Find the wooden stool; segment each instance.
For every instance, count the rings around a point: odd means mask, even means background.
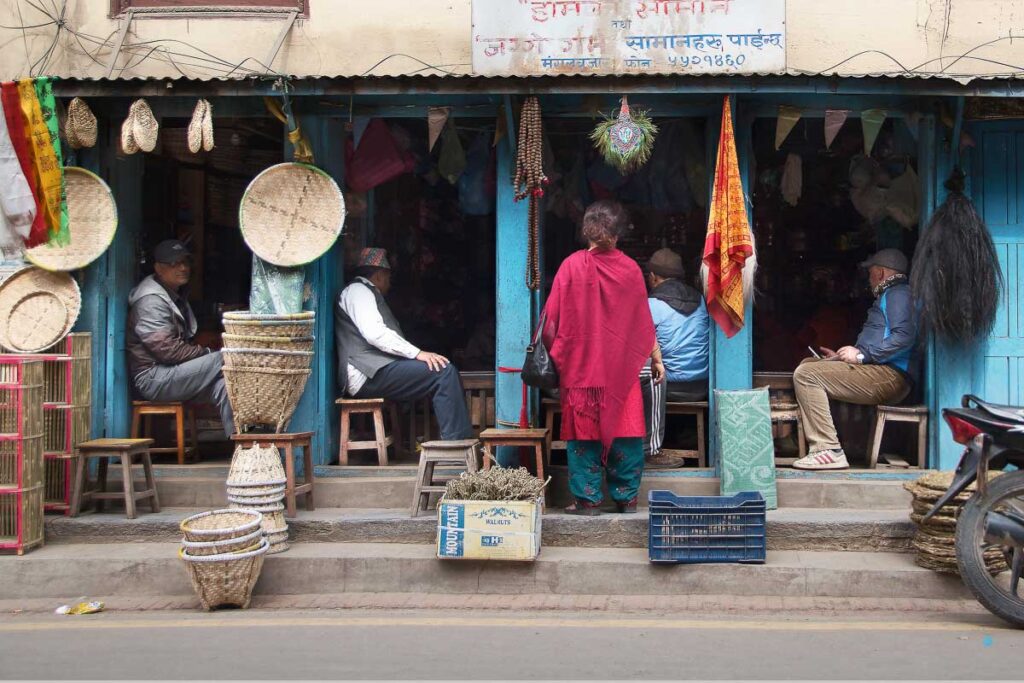
[[[78,516],[83,501],[96,501],[96,511],[102,511],[103,501],[124,499],[127,518],[136,519],[136,501],[149,498],[153,513],[160,511],[158,496],[153,473],[149,446],[155,441],[151,438],[135,439],[124,439],[102,438],[80,443],[77,447],[78,453],[75,481],[71,507],[71,516]],[[108,464],[108,458],[120,458],[123,482],[123,493],[106,492]],[[137,456],[140,458],[144,473],[146,489],[141,491],[135,491],[132,473],[132,459]],[[89,458],[99,458],[98,476],[96,488],[86,492],[87,477],[86,472]]]
[[[340,426],[339,465],[348,465],[349,451],[360,450],[377,450],[379,466],[388,466],[387,448],[395,443],[396,451],[401,440],[400,427],[395,406],[391,403],[389,412],[393,436],[386,433],[383,417],[385,400],[380,398],[368,399],[343,399],[336,399],[336,404],[341,407]],[[370,414],[373,418],[375,441],[351,441],[351,415]]]
[[[414,493],[411,517],[417,517],[420,509],[427,510],[431,493],[445,493],[445,484],[451,477],[433,479],[436,464],[463,466],[467,472],[477,472],[476,454],[479,443],[475,438],[466,440],[438,441],[430,441],[422,444]]]
[[[807,453],[807,445],[798,404],[794,403],[776,402],[770,403],[770,413],[772,424],[795,423],[797,432],[798,457],[803,458]],[[775,457],[776,464],[790,465],[793,463],[786,461],[790,459]]]
[[[151,437],[151,424],[152,416],[171,416],[175,419],[176,435],[176,446],[151,448],[149,452],[153,454],[176,453],[179,465],[184,465],[187,454],[191,453],[198,460],[198,436],[196,425],[194,409],[181,402],[164,402],[132,401],[132,416],[131,439]],[[185,419],[187,415],[192,446],[187,448],[185,438]],[[140,425],[144,417],[143,430],[140,433]]]
[[[565,441],[561,440],[553,440],[555,416],[561,414],[562,410],[560,399],[542,398],[542,408],[544,412],[544,425],[549,433],[547,443],[548,461],[550,464],[550,453],[554,450],[566,450],[567,446]]]
[[[705,427],[705,416],[708,409],[708,402],[679,402],[667,401],[666,406],[666,415],[690,415],[695,417],[697,430],[697,453],[698,467],[703,468],[707,467]]]
[[[887,406],[879,405],[873,434],[872,445],[868,455],[868,467],[872,469],[876,468],[880,452],[885,425],[889,422],[895,422],[916,423],[918,428],[917,468],[924,468],[926,459],[928,415],[928,408],[922,405],[910,406]]]
[[[500,446],[534,447],[538,480],[545,481],[544,471],[545,455],[545,448],[548,442],[549,434],[548,429],[515,428],[503,429],[489,428],[480,433],[480,439],[483,445],[483,470],[490,470],[493,448]]]
[[[296,497],[300,495],[305,495],[305,506],[307,511],[314,511],[314,468],[312,460],[312,442],[313,432],[302,432],[300,433],[251,434],[236,434],[231,437],[232,441],[240,443],[273,447],[283,449],[283,453],[286,475],[286,517],[293,517],[297,515]],[[295,485],[295,448],[301,448],[304,468],[304,483]]]

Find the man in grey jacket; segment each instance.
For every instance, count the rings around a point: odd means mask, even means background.
[[[794,388],[808,445],[808,455],[794,462],[794,468],[808,470],[846,469],[850,466],[840,444],[829,406],[829,399],[864,405],[898,404],[910,393],[917,378],[918,365],[916,355],[917,328],[913,300],[907,278],[908,260],[898,249],[883,249],[862,264],[868,270],[869,282],[876,300],[868,312],[866,321],[854,345],[834,350],[822,348],[823,358],[804,361],[793,374]]]
[[[402,402],[431,398],[442,441],[472,438],[473,431],[466,407],[463,389],[458,371],[445,356],[420,350],[405,339],[400,326],[384,298],[390,288],[391,270],[385,250],[377,248],[362,249],[354,280],[339,295],[335,313],[335,324],[338,364],[338,382],[343,392],[358,398],[382,398]]]
[[[162,402],[177,401],[201,401],[217,404],[226,437],[234,432],[232,412],[223,378],[221,354],[192,342],[197,330],[197,321],[188,302],[187,287],[191,272],[191,256],[184,244],[177,240],[165,240],[157,245],[154,251],[154,273],[143,280],[129,295],[130,306],[127,329],[127,344],[129,367],[135,390],[145,400]]]

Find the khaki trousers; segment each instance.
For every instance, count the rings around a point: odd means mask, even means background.
[[[865,365],[851,364],[836,360],[806,359],[796,370],[793,376],[795,392],[810,453],[841,448],[829,406],[829,399],[864,405],[894,404],[902,401],[909,392],[910,386],[902,374],[889,366],[869,364]]]

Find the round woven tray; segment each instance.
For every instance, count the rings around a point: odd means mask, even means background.
[[[247,535],[260,528],[262,524],[262,515],[256,511],[232,509],[220,509],[191,516],[182,521],[179,526],[186,540],[196,542],[236,539]]]
[[[118,223],[117,207],[111,190],[101,178],[88,170],[76,167],[66,167],[65,172],[70,239],[67,245],[44,244],[25,250],[25,258],[36,266],[51,271],[71,271],[87,266],[104,253],[113,241]]]
[[[0,343],[5,349],[19,353],[34,353],[42,351],[53,345],[68,334],[76,321],[81,309],[81,295],[76,280],[66,273],[52,272],[33,267],[27,267],[16,272],[0,285]]]
[[[309,164],[290,162],[276,165],[264,170],[248,186],[240,204],[239,223],[245,242],[256,255],[266,261],[279,266],[300,266],[319,258],[335,243],[343,228],[345,216],[344,198],[336,182],[325,172]]]

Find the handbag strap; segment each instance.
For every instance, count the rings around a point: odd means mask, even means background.
[[[545,327],[546,321],[546,311],[542,311],[537,327],[531,341],[531,345],[536,345],[540,339],[543,333]]]

